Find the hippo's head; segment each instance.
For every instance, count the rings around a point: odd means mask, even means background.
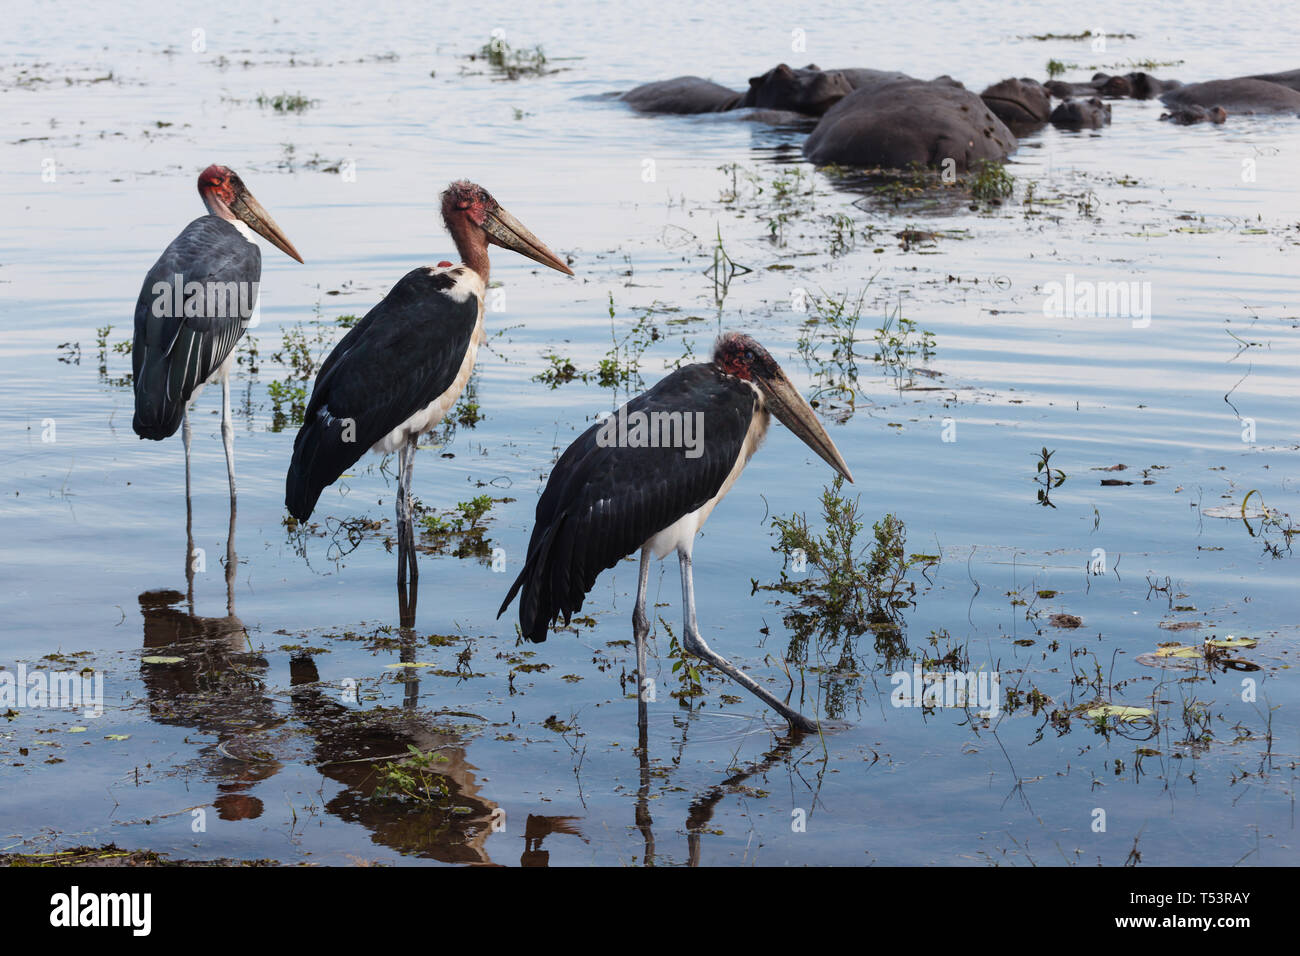
[[[980,94],[984,102],[994,114],[1015,131],[1017,126],[1025,128],[1046,122],[1051,112],[1049,96],[1043,86],[1029,78],[1009,78],[989,87]]]
[[[740,105],[744,107],[756,107],[791,111],[812,115],[822,115],[833,105],[853,90],[849,81],[838,72],[825,72],[811,65],[802,69],[794,69],[783,63],[760,76],[750,78],[749,89]]]
[[[1093,83],[1097,86],[1098,93],[1102,96],[1112,98],[1132,97],[1133,93],[1133,88],[1129,79],[1123,75],[1106,76],[1098,85],[1096,76]]]
[[[1166,88],[1165,82],[1160,80],[1148,73],[1139,71],[1128,73],[1126,77],[1130,84],[1132,91],[1131,96],[1136,99],[1151,99],[1161,94]]]

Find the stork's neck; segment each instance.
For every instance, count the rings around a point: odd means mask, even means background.
[[[456,216],[447,225],[462,261],[482,278],[485,287],[488,281],[490,266],[486,233],[464,216]]]

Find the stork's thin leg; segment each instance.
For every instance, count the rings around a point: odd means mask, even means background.
[[[183,414],[183,423],[182,430],[185,458],[185,481],[187,508],[187,517],[190,511],[191,487],[190,462],[191,440],[191,426],[187,406]]]
[[[237,511],[233,498],[229,518],[226,556],[225,577],[227,592],[227,615],[233,618],[235,614],[235,600],[234,591],[238,566],[238,560],[235,548],[235,539]]]
[[[408,453],[408,446],[404,443],[398,450],[397,486],[396,501],[396,515],[398,546],[398,581],[399,587],[404,587],[406,580],[406,561],[409,548],[408,543],[408,525],[406,511],[406,498],[403,485],[406,471],[406,461]]]
[[[721,671],[774,709],[796,729],[804,731],[817,731],[817,724],[780,701],[743,671],[710,649],[699,633],[696,616],[693,587],[692,559],[689,550],[679,549],[678,554],[682,580],[684,619],[684,649]]]
[[[637,666],[638,710],[638,727],[645,728],[647,720],[646,696],[648,687],[647,658],[647,642],[650,626],[646,611],[646,601],[651,554],[651,550],[648,546],[643,548],[641,553],[637,593],[633,616],[634,634],[636,644]]]
[[[236,497],[233,440],[233,425],[231,415],[229,383],[229,375],[222,378],[222,421],[221,428],[227,463],[230,500],[233,509]]]
[[[182,431],[185,461],[186,530],[187,544],[185,563],[187,586],[187,596],[190,613],[194,615],[194,601],[193,590],[195,570],[194,565],[194,544],[192,532],[192,508],[190,463],[191,429],[187,406],[183,414]]]
[[[417,437],[412,437],[408,443],[402,484],[405,497],[405,511],[408,528],[407,535],[409,548],[408,553],[409,575],[410,580],[413,586],[418,580],[418,567],[414,543],[412,487],[413,483],[413,472],[415,456],[417,448]]]

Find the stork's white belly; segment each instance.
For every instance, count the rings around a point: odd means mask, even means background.
[[[770,423],[770,415],[761,403],[757,408],[743,442],[740,454],[716,495],[699,508],[685,515],[650,538],[643,547],[649,547],[656,558],[661,559],[669,553],[679,549],[690,553],[696,535],[715,507],[729,491],[741,474],[748,461],[762,444]]]
[[[424,407],[411,416],[373,445],[370,451],[385,454],[395,451],[438,425],[455,404],[471,377],[480,343],[485,341],[484,314],[480,298],[480,309],[476,325],[458,373],[449,388]]]

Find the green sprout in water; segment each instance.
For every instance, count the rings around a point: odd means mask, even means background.
[[[1042,477],[1044,487],[1038,489],[1037,494],[1038,503],[1043,506],[1056,507],[1050,500],[1050,492],[1064,483],[1067,477],[1063,471],[1050,465],[1050,458],[1056,451],[1049,451],[1045,446],[1041,449],[1036,465],[1036,474]]]

